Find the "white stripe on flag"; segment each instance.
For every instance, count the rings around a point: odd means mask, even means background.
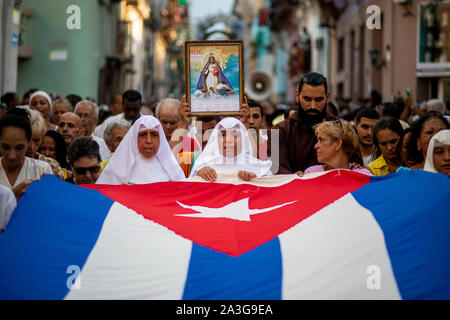
[[[396,284],[382,231],[372,214],[358,203],[351,194],[347,194],[332,204],[324,208],[299,224],[279,236],[283,261],[283,299],[400,299],[400,295]],[[379,282],[380,288],[376,288]]]
[[[149,220],[120,204],[115,202],[106,218],[98,239],[85,264],[80,274],[80,289],[72,288],[65,299],[182,299],[191,254],[192,242]]]

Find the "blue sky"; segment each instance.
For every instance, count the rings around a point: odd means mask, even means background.
[[[227,14],[231,13],[231,10],[235,0],[189,0],[189,13],[191,21],[195,21],[200,18],[204,18],[204,17],[217,14],[223,12],[221,13]]]

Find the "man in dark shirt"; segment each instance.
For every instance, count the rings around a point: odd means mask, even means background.
[[[318,163],[314,146],[317,142],[313,127],[320,122],[336,120],[335,116],[328,112],[326,107],[329,100],[329,96],[327,80],[323,75],[315,72],[311,72],[303,76],[300,81],[298,89],[296,92],[296,99],[298,106],[298,111],[291,117],[284,120],[272,128],[272,132],[269,136],[269,143],[272,153],[271,158],[273,162],[279,160],[278,174],[289,174],[302,172],[307,168]],[[362,165],[362,161],[359,151],[349,160]],[[276,134],[273,129],[278,129],[279,140],[275,138]],[[278,149],[279,158],[275,157]],[[278,142],[278,148],[274,143]]]

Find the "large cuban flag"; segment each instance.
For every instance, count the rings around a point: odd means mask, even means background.
[[[198,180],[137,185],[107,186],[97,185],[81,187],[66,183],[52,176],[46,176],[31,185],[20,201],[5,232],[0,234],[0,298],[5,299],[315,299],[450,299],[450,179],[443,175],[418,171],[403,171],[384,177],[371,177],[345,170],[335,170],[316,176],[299,178],[294,175],[266,177],[247,184],[223,175],[222,183],[205,183]]]

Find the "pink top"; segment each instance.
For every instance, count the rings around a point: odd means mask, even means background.
[[[322,165],[313,165],[315,166],[308,167],[304,172],[304,174],[318,172],[323,172],[324,170]],[[353,168],[349,170],[369,175],[373,175],[372,174],[368,169],[362,168]]]

